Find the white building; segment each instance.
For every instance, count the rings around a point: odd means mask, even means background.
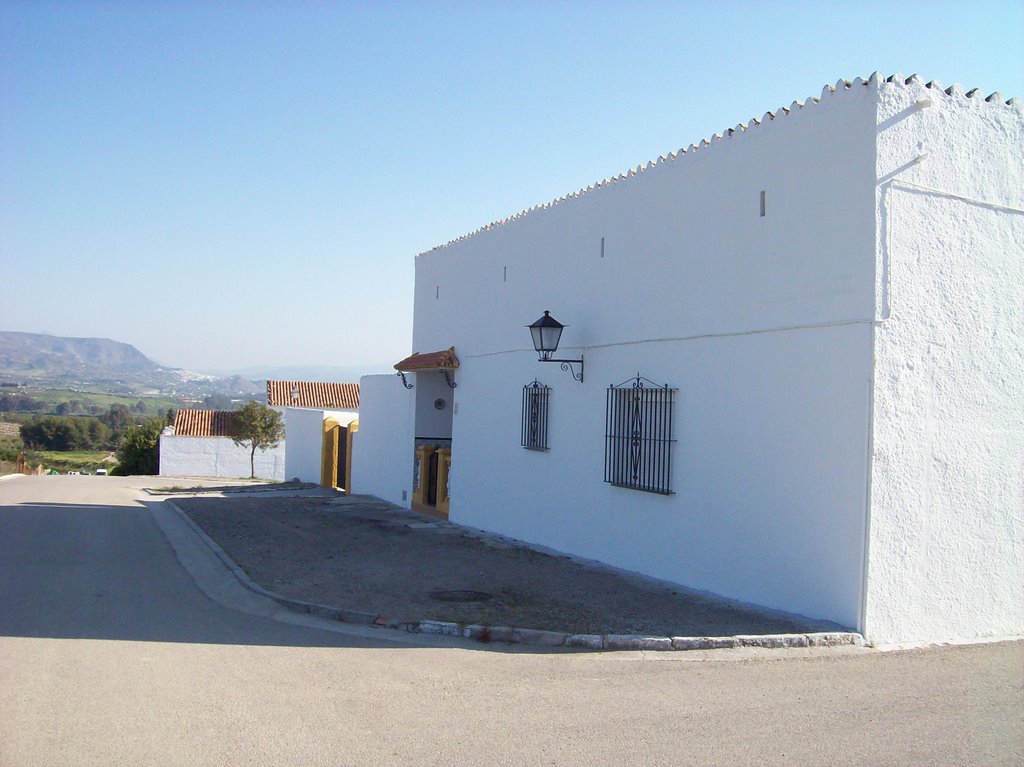
[[[284,472],[287,478],[347,488],[349,431],[358,429],[359,384],[303,381],[267,380],[267,401],[269,406],[283,414],[287,438]]]
[[[235,444],[229,435],[232,411],[215,411],[179,408],[176,412],[174,424],[164,429],[159,442],[159,476],[248,478],[252,469],[258,479],[283,480],[285,476],[285,442],[272,449],[258,450],[251,456],[250,448]]]
[[[797,103],[612,179],[490,225],[417,257],[413,349],[425,353],[400,364],[412,389],[393,376],[363,378],[361,428],[355,439],[353,490],[401,503],[431,501],[429,464],[451,462],[451,474],[435,496],[446,501],[451,519],[743,602],[836,622],[877,641],[963,641],[1024,634],[1024,111],[1020,100],[878,74],[824,88],[820,98]],[[567,368],[539,362],[525,327],[547,310],[566,326],[555,358],[584,360]],[[632,383],[647,393],[637,410]]]

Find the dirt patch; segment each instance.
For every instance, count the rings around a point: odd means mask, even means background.
[[[403,620],[435,620],[580,633],[703,636],[805,632],[836,628],[813,622],[794,621],[698,596],[682,590],[528,548],[500,538],[479,535],[445,523],[438,523],[371,498],[268,498],[238,497],[174,499],[177,504],[256,582],[268,590],[293,598]],[[439,595],[467,594],[478,591],[476,600],[445,599]]]

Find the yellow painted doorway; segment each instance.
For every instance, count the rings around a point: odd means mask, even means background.
[[[321,485],[328,487],[338,487],[348,490],[350,485],[352,458],[352,436],[358,429],[358,421],[354,420],[345,426],[335,417],[329,417],[324,420],[323,431]]]

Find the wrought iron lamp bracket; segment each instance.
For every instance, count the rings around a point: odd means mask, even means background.
[[[582,357],[578,359],[559,359],[547,357],[542,355],[538,361],[543,362],[553,362],[560,363],[560,369],[564,371],[569,372],[573,379],[579,382],[583,383],[584,367],[584,361]],[[579,364],[579,372],[577,372],[573,366]]]

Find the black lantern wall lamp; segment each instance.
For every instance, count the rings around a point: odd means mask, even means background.
[[[561,334],[565,326],[550,316],[550,312],[546,309],[543,316],[529,326],[531,333],[534,347],[539,356],[537,361],[561,363],[561,369],[570,373],[576,381],[583,382],[584,362],[583,358],[577,359],[557,359],[552,356],[557,350]],[[578,374],[574,368],[576,364],[580,365]]]

